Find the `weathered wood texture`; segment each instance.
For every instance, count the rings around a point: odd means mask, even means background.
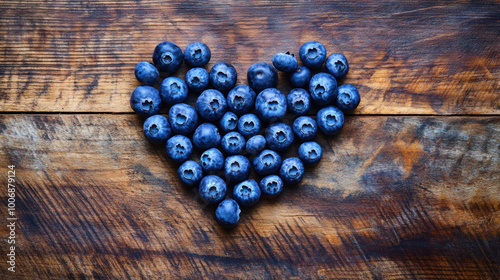
[[[307,169],[304,182],[296,187],[287,187],[277,200],[265,199],[251,209],[243,210],[241,224],[233,230],[223,230],[215,223],[213,209],[196,200],[194,192],[181,186],[175,175],[175,166],[166,158],[163,148],[149,145],[142,134],[140,119],[133,115],[39,115],[13,114],[0,116],[0,166],[16,165],[18,204],[18,279],[94,279],[162,279],[221,275],[218,279],[250,278],[267,279],[349,278],[356,279],[498,279],[500,275],[500,119],[483,117],[390,117],[350,116],[340,136],[329,138],[320,135],[318,141],[325,149],[324,159],[317,167]],[[6,202],[6,189],[1,187],[0,200]],[[6,207],[0,207],[0,217],[6,217]],[[2,253],[0,259],[3,268],[7,256]],[[5,227],[1,227],[0,236],[7,236]],[[1,181],[5,181],[6,172],[1,172]]]
[[[216,62],[224,61],[232,63],[239,72],[238,83],[246,83],[246,69],[255,62],[270,61],[274,52],[291,51],[297,53],[301,44],[309,40],[318,40],[324,43],[330,52],[344,52],[350,61],[351,70],[345,82],[358,85],[363,95],[357,114],[500,114],[500,22],[500,4],[496,1],[403,1],[315,1],[239,1],[235,2],[219,1],[0,1],[0,112],[132,112],[128,105],[130,93],[138,84],[133,75],[133,68],[137,62],[151,59],[151,54],[156,44],[164,40],[174,41],[182,48],[195,41],[204,41],[211,47],[213,56],[209,68]],[[184,67],[178,75],[185,73]],[[280,87],[287,88],[282,82]]]

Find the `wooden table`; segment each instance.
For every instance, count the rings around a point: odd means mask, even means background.
[[[500,3],[496,1],[340,1],[139,1],[6,1],[0,1],[0,156],[1,278],[34,279],[133,279],[212,278],[299,279],[322,278],[357,279],[500,279]],[[208,69],[220,60],[233,64],[239,73],[238,83],[246,83],[246,70],[252,63],[271,60],[274,52],[296,52],[305,41],[318,40],[325,44],[329,53],[342,51],[349,60],[351,69],[344,83],[357,84],[363,97],[357,111],[347,115],[345,127],[336,137],[317,137],[326,152],[319,166],[307,169],[302,184],[287,188],[276,200],[264,199],[252,209],[244,209],[238,227],[229,231],[221,229],[214,220],[214,208],[203,206],[192,190],[182,186],[176,176],[176,166],[166,158],[164,148],[149,145],[142,134],[142,119],[131,112],[128,98],[138,84],[132,72],[137,62],[150,59],[156,43],[170,39],[184,49],[190,42],[203,41],[213,50]],[[8,178],[8,165],[15,165],[15,273],[8,271]],[[291,89],[282,73],[278,87],[286,92]],[[181,77],[188,67],[184,66],[177,75]]]

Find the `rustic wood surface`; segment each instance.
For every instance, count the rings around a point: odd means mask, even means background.
[[[304,1],[88,1],[0,1],[0,183],[0,237],[0,279],[174,279],[178,278],[243,279],[500,279],[500,1]],[[274,52],[291,51],[297,53],[301,44],[309,40],[322,41],[330,52],[344,52],[352,67],[344,82],[358,85],[363,98],[358,109],[349,115],[341,133],[334,137],[317,136],[326,154],[318,166],[306,169],[304,181],[296,187],[287,187],[277,200],[264,199],[251,209],[243,209],[239,226],[232,230],[221,229],[214,220],[214,208],[203,205],[193,189],[183,187],[176,176],[176,165],[166,158],[164,148],[147,144],[142,131],[142,119],[132,113],[129,104],[130,93],[138,84],[132,72],[137,61],[150,60],[155,45],[164,40],[174,41],[182,48],[197,40],[210,45],[213,57],[207,68],[220,61],[231,62],[239,72],[238,83],[246,83],[246,70],[253,62],[270,61]],[[7,165],[16,165],[16,273],[7,272]],[[285,76],[280,74],[279,89],[289,90]],[[176,75],[181,77],[188,67],[184,66]],[[296,145],[286,155],[295,155]]]

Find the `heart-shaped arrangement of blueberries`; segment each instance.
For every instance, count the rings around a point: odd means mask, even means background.
[[[208,72],[203,68],[211,59],[211,52],[206,44],[199,42],[189,44],[183,52],[175,43],[166,41],[157,45],[153,54],[153,63],[145,61],[137,63],[134,74],[143,85],[133,91],[130,102],[133,111],[146,118],[143,127],[146,138],[153,144],[166,144],[166,155],[178,165],[178,175],[183,184],[198,189],[199,196],[207,204],[216,205],[215,218],[222,227],[234,227],[239,220],[240,207],[249,207],[257,203],[262,195],[269,197],[277,197],[286,185],[298,184],[304,175],[304,166],[317,164],[322,156],[322,148],[315,140],[318,129],[326,135],[336,135],[344,124],[344,112],[355,109],[361,100],[357,87],[347,84],[338,86],[337,79],[343,78],[350,69],[345,55],[337,53],[328,56],[324,45],[315,41],[305,42],[298,52],[304,66],[299,66],[296,58],[290,53],[277,53],[273,56],[272,65],[262,62],[251,65],[247,73],[248,85],[236,85],[237,72],[231,64],[222,62],[215,64]],[[179,69],[184,60],[191,67],[185,75],[185,80],[171,76],[164,79],[158,89],[153,86],[160,81],[160,71],[171,75]],[[294,88],[286,96],[278,88],[278,70],[288,73],[290,83]],[[300,140],[297,157],[282,158],[280,154],[287,150],[296,139]],[[189,93],[199,94],[194,107],[185,103]],[[320,108],[314,118],[306,116],[313,102]],[[287,111],[297,116],[291,125],[282,120]],[[261,178],[259,183],[249,177],[252,167]],[[167,118],[159,114],[162,105],[170,107]],[[229,185],[233,186],[232,198],[226,198]],[[321,68],[326,61],[326,72],[311,73]],[[201,156],[194,158],[193,149],[200,152]]]

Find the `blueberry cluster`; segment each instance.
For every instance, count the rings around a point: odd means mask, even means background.
[[[344,112],[355,109],[360,101],[359,91],[355,86],[347,84],[338,86],[338,81],[347,74],[349,67],[346,57],[338,52],[328,56],[324,45],[313,40],[303,44],[299,51],[302,67],[291,53],[278,53],[273,56],[272,65],[265,62],[256,63],[250,66],[247,72],[248,85],[237,85],[237,72],[231,64],[223,62],[217,63],[208,71],[204,68],[210,60],[211,52],[206,44],[199,42],[188,45],[183,52],[175,43],[166,41],[157,45],[153,53],[153,63],[145,61],[138,63],[135,69],[135,76],[143,85],[136,87],[131,96],[130,103],[133,110],[144,118],[143,130],[147,139],[154,144],[166,144],[166,155],[178,165],[178,176],[184,185],[197,188],[200,198],[209,205],[217,205],[214,216],[222,227],[234,227],[239,220],[240,207],[249,207],[257,203],[262,195],[272,198],[278,196],[286,186],[299,183],[304,175],[304,166],[313,165],[319,162],[322,156],[322,148],[315,140],[318,130],[327,135],[337,135],[344,123]],[[286,95],[276,87],[278,83],[278,71],[288,73],[290,83],[294,88]],[[172,74],[179,70],[183,62],[191,66],[183,79],[171,76],[160,81],[160,73]],[[294,141],[300,141],[297,157],[282,158],[283,153],[289,149]],[[198,95],[194,106],[185,103],[189,93]],[[284,118],[287,111],[296,117],[291,125]],[[307,116],[312,106],[317,106],[318,110],[315,118]],[[159,114],[162,107],[168,108],[168,118]],[[249,178],[252,168],[261,181]],[[227,198],[228,186],[232,186],[232,198]]]

